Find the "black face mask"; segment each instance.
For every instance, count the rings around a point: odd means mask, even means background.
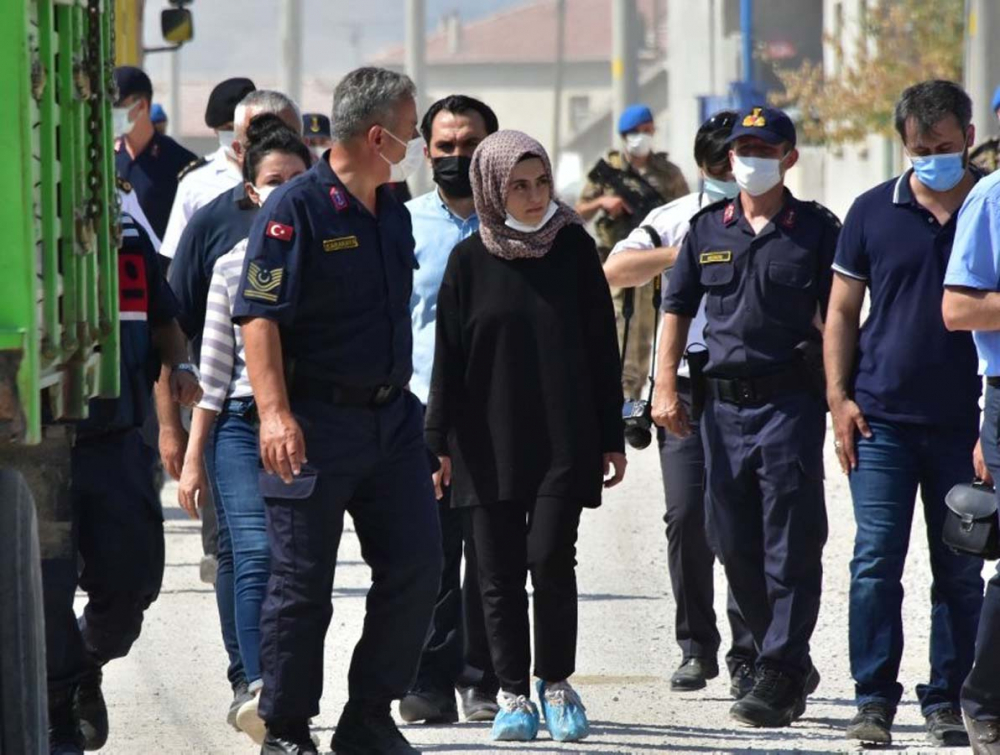
[[[471,158],[464,156],[446,156],[432,159],[433,179],[441,188],[447,196],[459,199],[469,198],[473,195],[470,177]]]

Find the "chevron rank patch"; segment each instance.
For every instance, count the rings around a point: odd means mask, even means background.
[[[276,303],[278,299],[278,293],[283,277],[283,268],[279,267],[271,269],[266,269],[252,261],[248,266],[245,288],[243,294],[247,299],[254,299],[270,303]]]
[[[339,237],[323,240],[323,248],[325,252],[334,252],[349,249],[358,248],[359,242],[356,235]]]

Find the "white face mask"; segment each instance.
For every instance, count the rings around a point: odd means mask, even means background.
[[[130,133],[133,130],[135,123],[129,119],[129,114],[133,106],[127,106],[125,107],[113,107],[112,111],[114,136],[118,137],[122,137]]]
[[[406,152],[403,158],[397,163],[390,162],[384,155],[380,155],[384,161],[390,165],[390,182],[404,182],[422,165],[424,158],[424,140],[418,136],[406,142],[400,139],[387,129],[382,129],[395,140],[406,147]]]
[[[553,200],[551,200],[545,214],[538,224],[534,225],[530,225],[516,219],[508,211],[506,215],[505,225],[514,230],[525,233],[532,233],[537,231],[544,227],[552,218],[558,210],[558,204]]]
[[[218,139],[220,146],[230,158],[235,160],[236,156],[232,146],[235,140],[235,132],[231,130],[226,131],[218,131]]]
[[[752,196],[762,195],[780,183],[782,179],[780,167],[782,160],[773,158],[743,157],[735,154],[733,162],[733,173],[735,181],[743,191]]]
[[[626,135],[625,138],[626,151],[632,156],[641,158],[647,156],[652,150],[652,144],[653,138],[651,134],[640,132],[635,132]]]
[[[316,146],[310,147],[310,148],[316,160],[321,159],[327,148]]]
[[[256,192],[258,195],[258,206],[262,207],[270,194],[278,187],[271,185],[267,185],[262,187],[254,187]]]

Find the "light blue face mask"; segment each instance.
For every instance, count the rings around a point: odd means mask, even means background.
[[[965,151],[956,153],[932,155],[923,157],[910,156],[914,171],[919,181],[933,191],[944,192],[954,188],[963,178],[965,171]]]
[[[739,187],[736,181],[725,181],[705,175],[703,178],[704,183],[703,188],[704,193],[710,203],[718,202],[724,199],[731,199],[736,197],[739,192]]]

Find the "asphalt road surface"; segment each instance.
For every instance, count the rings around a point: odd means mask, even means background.
[[[719,677],[698,693],[671,693],[667,680],[681,657],[673,638],[674,601],[670,596],[663,522],[663,493],[655,449],[631,453],[626,481],[608,495],[602,508],[584,513],[579,545],[580,639],[576,677],[572,678],[587,707],[593,733],[584,743],[553,743],[544,729],[535,743],[493,744],[486,724],[463,724],[445,727],[407,726],[402,730],[415,746],[427,753],[470,753],[509,752],[568,753],[851,752],[842,732],[855,709],[847,653],[848,568],[855,528],[845,480],[836,465],[827,433],[827,499],[831,534],[826,548],[823,604],[812,652],[823,679],[803,718],[787,730],[744,729],[729,719],[728,678]],[[148,612],[143,631],[130,656],[109,665],[104,674],[112,735],[104,751],[110,754],[159,753],[259,753],[248,737],[229,728],[224,721],[230,698],[213,590],[198,581],[199,529],[177,506],[173,483],[164,490],[167,542],[167,567],[161,596]],[[351,650],[359,635],[370,576],[349,523],[341,547],[333,600],[334,614],[326,644],[324,697],[313,730],[321,741],[321,752],[329,752],[330,735],[346,698],[346,676]],[[894,727],[895,752],[942,752],[927,743],[913,688],[928,676],[929,573],[925,526],[917,513],[905,578],[906,649],[900,676],[906,691]],[[724,576],[717,566],[715,600],[725,643]]]

